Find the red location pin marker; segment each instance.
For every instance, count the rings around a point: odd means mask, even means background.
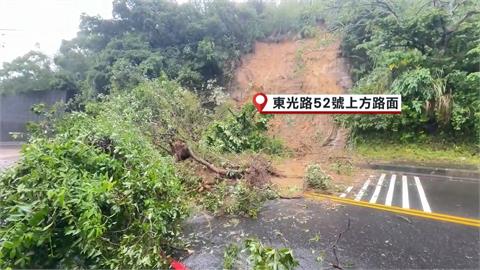
[[[258,93],[253,96],[253,103],[256,108],[257,108],[258,112],[262,113],[263,110],[267,103],[267,97],[265,94],[261,93]]]

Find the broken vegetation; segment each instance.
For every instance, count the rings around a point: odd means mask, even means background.
[[[258,118],[252,110],[247,108],[238,113],[239,117],[228,118],[225,123],[201,106],[198,98],[175,83],[164,78],[139,85],[129,93],[106,96],[96,101],[86,102],[84,111],[67,113],[60,117],[42,122],[32,128],[31,141],[24,147],[20,164],[0,177],[0,219],[2,223],[0,253],[0,267],[68,268],[81,266],[87,268],[166,268],[168,255],[178,246],[177,237],[182,220],[187,216],[189,201],[202,202],[203,207],[216,213],[239,214],[255,216],[263,201],[276,195],[269,189],[269,175],[273,174],[266,156],[252,158],[255,152],[267,148],[270,139],[265,135],[269,119]],[[249,146],[251,163],[244,164],[218,151],[218,146],[200,143],[207,133],[216,138],[209,130],[221,126],[229,130],[242,126],[252,127],[238,135],[257,139]],[[215,179],[210,188],[201,189],[202,175],[186,173],[204,167],[207,176]],[[229,145],[245,146],[231,136],[217,140]],[[221,159],[229,162],[217,163]],[[241,152],[244,148],[235,148]]]

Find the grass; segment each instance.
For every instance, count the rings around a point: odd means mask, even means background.
[[[239,253],[240,251],[240,247],[237,245],[233,243],[231,243],[225,248],[224,253],[224,258],[223,269],[228,270],[233,269]]]
[[[316,48],[318,48],[318,49],[327,47],[334,43],[337,39],[337,37],[333,34],[327,32],[323,32],[323,33],[317,35],[316,42]]]
[[[343,175],[352,175],[353,171],[353,164],[348,160],[337,160],[331,164],[330,167],[336,174]]]
[[[297,75],[302,75],[305,69],[305,62],[303,56],[305,50],[305,46],[303,45],[298,49],[296,50],[295,57],[295,65],[294,74]]]
[[[430,164],[441,165],[458,165],[456,166],[474,165],[478,166],[480,163],[480,156],[478,152],[478,147],[474,144],[462,143],[458,144],[452,143],[429,142],[423,143],[395,143],[379,140],[367,140],[369,141],[358,142],[355,148],[358,153],[368,159],[375,161],[380,161],[413,162],[426,165]]]

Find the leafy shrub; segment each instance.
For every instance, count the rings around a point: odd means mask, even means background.
[[[294,258],[292,250],[288,248],[276,248],[265,246],[257,239],[249,238],[244,241],[244,248],[240,251],[240,246],[234,243],[230,243],[224,250],[224,260],[223,269],[246,269],[269,270],[289,270],[294,269],[299,265],[298,261]],[[249,254],[247,260],[238,257],[240,252]],[[243,263],[248,263],[251,265],[243,265]]]
[[[318,164],[312,164],[307,167],[306,172],[305,179],[307,183],[307,186],[314,189],[324,190],[328,189],[329,186],[331,181],[331,177],[324,172]]]
[[[224,253],[224,258],[223,269],[228,270],[234,269],[233,268],[237,259],[238,254],[240,251],[240,249],[238,245],[231,243],[225,248]]]
[[[252,217],[256,217],[261,207],[266,200],[275,198],[276,195],[273,190],[267,187],[261,188],[250,186],[243,179],[234,185],[228,185],[225,181],[215,186],[213,190],[207,194],[203,200],[203,204],[205,205],[206,209],[215,213],[223,213],[235,215],[242,215]]]
[[[245,248],[249,255],[249,259],[252,264],[254,270],[269,269],[281,269],[288,270],[293,269],[299,265],[299,262],[294,258],[292,250],[287,248],[281,248],[277,249],[272,247],[267,247],[262,244],[259,240],[255,239],[247,239],[245,242]]]
[[[212,147],[221,152],[228,152],[239,153],[246,150],[261,151],[265,151],[272,154],[277,154],[282,151],[282,147],[280,141],[269,138],[266,133],[268,128],[268,122],[272,116],[270,115],[258,114],[253,104],[246,104],[237,115],[233,112],[223,120],[216,121],[208,127],[204,140],[207,146]]]
[[[337,159],[331,166],[331,168],[338,174],[340,174],[351,175],[354,167],[353,166],[352,162],[350,160],[342,159]]]
[[[315,37],[315,36],[317,33],[317,28],[314,26],[310,25],[306,25],[305,27],[304,25],[300,31],[300,34],[302,38],[310,38]]]
[[[478,88],[480,81],[478,65],[479,15],[469,11],[476,5],[475,1],[464,1],[453,9],[447,5],[436,5],[432,2],[410,1],[393,3],[388,7],[369,0],[363,1],[346,1],[338,11],[340,19],[338,23],[345,32],[342,44],[343,54],[348,57],[352,64],[351,72],[356,83],[351,92],[365,94],[400,94],[402,98],[402,114],[393,116],[379,116],[357,115],[343,116],[336,118],[352,129],[352,135],[378,135],[378,131],[393,133],[399,139],[410,141],[422,138],[421,134],[447,136],[454,138],[462,137],[475,140],[480,137],[477,115],[479,111]],[[450,37],[441,41],[437,38],[446,35]]]
[[[165,149],[168,145],[169,140],[175,136],[184,140],[198,142],[201,138],[209,119],[205,109],[201,107],[200,99],[191,92],[183,88],[177,83],[173,82],[163,76],[153,81],[143,84],[134,89],[130,94],[115,96],[113,103],[116,111],[122,114],[127,114],[139,127],[153,138],[157,145],[161,144]]]
[[[186,214],[186,207],[183,201],[183,188],[175,172],[171,157],[162,157],[154,147],[145,129],[139,127],[136,121],[143,118],[154,119],[145,110],[135,111],[135,105],[122,107],[122,102],[136,105],[137,100],[120,97],[98,103],[88,104],[86,113],[70,113],[55,124],[55,134],[49,137],[36,136],[24,147],[21,160],[18,166],[0,177],[0,237],[0,267],[57,268],[165,268],[165,255],[174,244],[179,228],[179,223]]]
[[[277,3],[275,2],[265,2],[262,4],[262,11],[259,15],[261,23],[261,29],[264,35],[281,34],[279,35],[298,33],[303,38],[313,37],[316,33],[316,27],[319,22],[322,21],[325,13],[324,11],[326,7],[325,1],[316,1],[304,2],[292,0],[285,0]]]

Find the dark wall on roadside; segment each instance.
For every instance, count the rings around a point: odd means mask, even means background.
[[[25,126],[28,121],[37,121],[41,118],[32,112],[31,107],[36,104],[43,103],[47,105],[52,105],[57,102],[66,100],[66,91],[54,90],[49,91],[39,91],[24,93],[0,95],[0,141],[14,141],[9,133],[10,132],[25,132]]]

